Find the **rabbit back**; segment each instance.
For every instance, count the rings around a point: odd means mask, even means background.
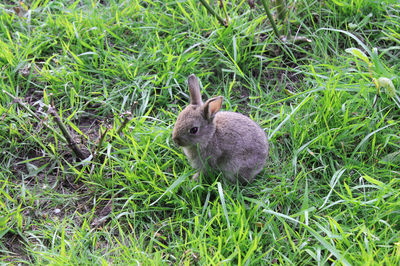
[[[231,112],[218,112],[215,118],[216,131],[215,135],[218,142],[218,146],[221,152],[219,157],[217,160],[217,166],[224,174],[224,176],[234,182],[238,177],[241,182],[249,182],[263,169],[268,155],[269,147],[266,135],[259,125],[249,118],[239,113]]]

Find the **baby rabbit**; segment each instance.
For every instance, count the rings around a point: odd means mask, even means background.
[[[223,100],[222,96],[209,99],[204,103],[202,102],[199,83],[196,76],[193,74],[188,77],[188,83],[191,101],[189,105],[179,114],[172,133],[172,139],[177,145],[182,147],[192,166],[199,171],[192,177],[196,180],[200,172],[207,173],[207,170],[221,171],[224,177],[233,182],[239,181],[245,183],[252,181],[255,176],[263,169],[269,150],[267,138],[263,130],[253,121],[249,118],[239,113],[231,112],[219,112]]]

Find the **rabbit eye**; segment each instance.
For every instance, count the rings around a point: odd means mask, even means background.
[[[188,131],[192,134],[196,134],[198,131],[198,127],[194,127],[192,128]]]

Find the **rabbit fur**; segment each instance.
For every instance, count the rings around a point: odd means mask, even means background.
[[[202,171],[205,175],[209,172],[222,172],[224,177],[233,182],[239,181],[243,183],[251,182],[256,175],[263,169],[266,160],[268,156],[269,148],[267,137],[259,125],[249,118],[239,113],[224,111],[219,111],[224,97],[220,96],[209,99],[204,103],[202,102],[199,83],[196,76],[192,74],[188,79],[188,83],[191,101],[189,105],[179,114],[173,130],[172,138],[175,143],[182,148],[185,154],[193,167],[199,171],[193,177],[193,179],[197,178]]]

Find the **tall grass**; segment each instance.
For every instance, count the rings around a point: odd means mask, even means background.
[[[197,1],[51,1],[33,0],[21,5],[8,1],[0,4],[0,89],[18,98],[26,107],[17,104],[5,93],[0,93],[0,211],[0,251],[2,263],[63,264],[255,264],[398,264],[400,260],[399,208],[400,168],[400,110],[396,100],[399,94],[399,6],[398,2],[352,1],[288,1],[289,32],[294,36],[304,36],[313,41],[301,43],[282,42],[274,34],[261,5],[251,10],[246,1],[223,1],[231,22],[226,28]],[[244,186],[227,182],[218,176],[193,182],[189,179],[194,173],[183,154],[170,140],[175,117],[189,101],[186,79],[191,72],[200,77],[204,96],[224,95],[225,109],[244,113],[259,123],[269,137],[271,150],[267,166],[252,184]],[[75,140],[89,156],[81,162],[69,148],[46,106],[53,104],[61,119],[74,135]],[[380,77],[391,81],[392,87],[377,83]],[[132,111],[132,117],[125,126],[123,113]],[[223,16],[225,11],[214,7]],[[33,111],[39,120],[26,109]]]

